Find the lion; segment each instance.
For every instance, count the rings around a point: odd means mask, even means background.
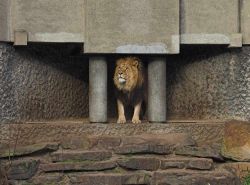
[[[114,75],[113,80],[114,82],[117,101],[118,114],[118,118],[117,123],[126,123],[125,110],[125,106],[131,105],[134,107],[134,111],[132,119],[132,123],[136,124],[141,123],[140,116],[141,108],[143,101],[145,104],[146,96],[146,89],[147,91],[146,85],[146,81],[145,76],[146,78],[144,67],[140,59],[136,57],[124,57],[126,58],[121,58],[116,62],[116,66]]]

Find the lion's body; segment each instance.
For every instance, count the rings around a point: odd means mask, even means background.
[[[132,57],[127,57],[118,60],[117,63],[113,80],[116,88],[116,95],[118,102],[119,100],[122,105],[121,106],[131,105],[135,107],[136,106],[141,106],[142,102],[146,99],[146,89],[147,91],[146,82],[146,77],[144,68],[142,63],[138,58]],[[118,113],[120,116],[119,107],[119,103],[118,106]],[[139,109],[139,113],[140,111],[140,107],[138,107]]]

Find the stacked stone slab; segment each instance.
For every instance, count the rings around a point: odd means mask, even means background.
[[[1,163],[4,168],[5,175],[3,175],[10,184],[60,184],[64,185],[72,184],[95,185],[160,185],[167,184],[171,185],[182,184],[214,184],[223,185],[230,184],[234,185],[241,184],[237,175],[218,163],[224,161],[218,150],[208,147],[206,148],[198,146],[194,140],[188,134],[182,133],[171,133],[166,135],[156,134],[147,134],[132,136],[101,136],[91,135],[85,137],[85,142],[80,145],[77,141],[77,137],[66,138],[59,143],[44,143],[25,146],[17,146],[14,152],[10,152],[9,148],[3,145],[0,151],[1,155]]]

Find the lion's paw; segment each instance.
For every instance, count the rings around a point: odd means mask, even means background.
[[[126,118],[118,118],[117,123],[122,124],[126,123]]]
[[[142,122],[140,121],[142,120],[133,118],[132,121],[133,124],[138,124]]]

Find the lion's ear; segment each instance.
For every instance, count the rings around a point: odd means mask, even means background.
[[[138,67],[139,63],[138,59],[134,59],[132,62],[132,65],[136,67]]]

